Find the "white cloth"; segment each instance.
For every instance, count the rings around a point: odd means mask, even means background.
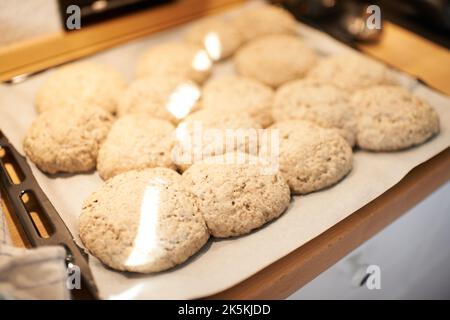
[[[0,0],[0,23],[2,34],[0,38],[0,47],[10,45],[19,42],[62,31],[62,25],[58,10],[58,4],[56,0]]]
[[[32,249],[17,248],[12,246],[8,231],[4,215],[0,205],[0,299],[70,299],[70,294],[66,284],[67,274],[65,262],[65,251],[63,247],[55,246],[51,246]]]

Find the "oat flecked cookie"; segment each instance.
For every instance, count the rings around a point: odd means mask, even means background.
[[[89,171],[95,168],[98,151],[102,142],[104,141],[113,122],[113,116],[109,113],[101,108],[88,106],[68,106],[64,107],[52,109],[41,114],[38,117],[27,131],[24,139],[23,146],[25,153],[30,160],[35,163],[40,170],[52,174],[60,172],[72,173]]]
[[[279,163],[280,171],[288,183],[293,194],[305,194],[325,188],[334,184],[343,178],[352,169],[352,150],[349,144],[335,130],[323,128],[307,121],[297,121],[293,120],[276,123],[271,128],[279,129],[280,141],[280,150]]]
[[[204,86],[202,94],[202,107],[214,109],[224,113],[233,110],[247,113],[263,127],[267,127],[273,122],[271,112],[274,95],[273,89],[253,79],[240,76],[225,76],[208,81]]]
[[[356,53],[345,53],[347,54],[335,55],[323,59],[308,73],[307,80],[319,83],[332,85],[340,89],[351,92],[376,85],[387,84],[391,84],[395,83],[392,73],[386,66],[376,61]]]
[[[291,120],[305,120],[313,122],[325,128],[336,128],[352,147],[355,143],[357,127],[356,115],[350,103],[350,98],[349,94],[332,86],[310,83],[304,80],[297,80],[287,83],[279,88],[276,93],[273,111],[273,116],[276,122]]]
[[[213,61],[218,61],[230,57],[238,48],[242,42],[241,36],[236,28],[225,21],[215,18],[210,18],[196,23],[191,29],[189,29],[185,36],[185,40],[188,42],[203,46],[206,51]]]
[[[288,35],[269,35],[252,41],[240,48],[234,57],[234,64],[236,69],[239,74],[255,79],[272,87],[277,87],[289,81],[304,77],[309,70],[315,65],[317,58],[315,52],[304,43],[298,36]]]
[[[50,109],[63,107],[69,105],[81,106],[86,105],[101,107],[113,114],[116,110],[118,98],[126,86],[124,78],[117,72],[113,69],[104,65],[88,62],[78,62],[60,68],[50,75],[38,90],[35,103],[37,111],[40,113]]]
[[[233,24],[239,31],[244,40],[247,41],[263,36],[275,34],[296,34],[298,25],[294,17],[287,11],[279,7],[268,5],[264,5],[259,7],[246,10],[234,19]]]
[[[171,123],[161,119],[153,118],[145,114],[130,114],[120,118],[115,122],[100,149],[97,161],[97,169],[101,177],[105,180],[110,178],[120,173],[136,169],[140,169],[158,167],[176,168],[172,161],[171,151],[174,145],[174,127]]]
[[[149,76],[133,81],[120,98],[118,102],[118,115],[121,116],[131,113],[146,113],[154,117],[164,119],[176,124],[194,110],[198,108],[198,101],[201,95],[200,88],[193,82],[185,78],[174,75],[166,75],[162,76]]]
[[[396,86],[376,86],[371,88],[359,91],[353,96],[352,102],[358,114],[358,124],[357,143],[360,148],[376,151],[393,151],[402,149],[421,144],[439,132],[439,117],[435,110],[423,100],[413,95],[403,88]]]
[[[183,173],[183,178],[188,187],[194,195],[211,235],[217,237],[227,237],[244,235],[281,215],[289,205],[290,199],[289,187],[280,173],[276,170],[270,173],[264,171],[262,162],[257,157],[236,153],[209,158],[195,164]]]
[[[152,47],[145,52],[140,58],[138,62],[136,72],[138,77],[149,76],[159,76],[172,75],[189,79],[201,84],[208,78],[211,72],[212,62],[206,51],[200,45],[184,42],[169,42]]]
[[[118,175],[104,183],[102,187],[91,195],[84,203],[79,220],[79,235],[85,246],[90,252],[108,266],[117,270],[147,273],[162,271],[173,267],[183,262],[198,251],[207,241],[209,236],[205,223],[199,212],[192,195],[184,187],[181,176],[174,171],[164,168],[154,168],[140,171],[131,171]]]
[[[257,154],[258,148],[257,130],[261,128],[259,124],[246,113],[232,111],[230,112],[224,112],[211,109],[202,109],[190,115],[182,122],[177,127],[175,136],[177,141],[172,153],[173,160],[177,166],[182,172],[194,163],[199,161],[206,157],[217,155],[221,155],[228,152],[239,151],[253,154]]]

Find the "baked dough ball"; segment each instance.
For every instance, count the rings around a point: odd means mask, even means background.
[[[212,62],[206,51],[200,46],[195,44],[184,42],[172,42],[162,44],[152,47],[139,58],[136,72],[138,77],[149,76],[161,76],[172,75],[192,80],[198,83],[203,83],[210,75],[212,66]]]
[[[201,94],[200,89],[194,82],[178,76],[170,75],[162,76],[150,76],[135,80],[123,94],[119,100],[118,109],[118,116],[131,113],[146,113],[154,117],[164,119],[176,124],[194,110],[198,108],[198,101]]]
[[[279,165],[280,171],[288,183],[293,194],[305,194],[325,188],[334,184],[343,178],[352,169],[352,150],[348,143],[334,130],[320,127],[312,123],[305,121],[297,121],[293,120],[274,124],[271,128],[278,129],[280,138],[280,146]]]
[[[319,62],[309,73],[307,79],[314,82],[332,85],[340,89],[351,92],[376,85],[385,84],[391,84],[395,82],[391,71],[384,65],[376,61],[356,53],[347,53],[333,56],[322,59]]]
[[[221,60],[227,58],[233,54],[242,43],[242,39],[237,29],[225,21],[213,18],[203,20],[197,23],[186,33],[185,38],[186,41],[203,47],[213,61]]]
[[[192,164],[210,156],[219,155],[229,152],[238,151],[254,154],[258,153],[258,134],[257,130],[261,128],[259,124],[246,113],[232,112],[225,113],[211,109],[203,109],[192,114],[179,124],[176,130],[176,136],[177,142],[172,153],[173,159],[178,168],[182,171],[186,170]]]
[[[174,145],[174,127],[171,123],[161,119],[153,118],[145,114],[132,114],[119,118],[113,125],[105,141],[100,149],[97,161],[97,169],[101,177],[106,180],[120,173],[136,169],[140,169],[156,167],[165,167],[175,169],[172,159],[171,151]]]
[[[273,90],[269,87],[253,79],[240,76],[226,76],[208,81],[203,88],[202,97],[202,104],[203,108],[210,108],[222,112],[237,111],[235,112],[247,113],[257,122],[263,127],[269,126],[273,121],[271,111],[274,94]]]
[[[95,256],[108,266],[118,270],[145,273],[162,271],[173,267],[183,262],[198,251],[207,241],[209,236],[206,226],[191,195],[183,185],[181,176],[169,169],[161,168],[155,168],[139,171],[131,171],[118,175],[104,183],[102,187],[91,195],[84,203],[79,220],[79,235],[85,247]]]
[[[239,32],[245,41],[251,40],[257,37],[275,34],[296,34],[297,32],[298,25],[294,17],[287,11],[279,7],[268,5],[264,5],[257,8],[253,8],[245,11],[234,19],[233,24],[239,31]]]
[[[358,113],[358,126],[357,143],[361,148],[376,151],[392,151],[407,148],[424,142],[439,132],[439,117],[435,110],[424,101],[398,86],[376,86],[371,88],[359,91],[354,95],[352,101]]]
[[[356,115],[350,103],[350,96],[346,93],[332,86],[309,83],[303,80],[295,80],[284,85],[279,88],[276,93],[273,111],[273,116],[276,122],[291,120],[305,120],[313,122],[318,125],[327,128],[336,128],[352,147],[355,143],[357,127]]]
[[[195,164],[183,173],[183,178],[191,191],[194,195],[211,235],[218,237],[227,237],[244,235],[281,215],[289,205],[290,199],[289,187],[278,171],[270,173],[264,171],[264,161],[253,156],[242,154],[227,154],[203,160]]]
[[[113,116],[106,111],[98,107],[80,106],[69,106],[55,108],[40,114],[27,131],[24,139],[23,146],[26,156],[41,170],[48,173],[53,174],[60,172],[72,173],[89,171],[95,168],[98,151],[102,142],[104,141],[113,122]]]
[[[238,50],[234,58],[235,67],[239,74],[255,79],[272,87],[278,87],[284,83],[295,79],[304,77],[308,70],[316,63],[317,57],[313,50],[307,46],[299,37],[291,35],[271,35],[256,39],[248,43]]]
[[[118,98],[126,86],[124,78],[117,72],[113,69],[104,65],[88,62],[78,62],[59,68],[47,78],[45,82],[39,87],[36,97],[36,108],[39,113],[55,108],[61,108],[69,105],[80,106],[88,105],[100,107],[111,113],[116,112],[117,102]]]

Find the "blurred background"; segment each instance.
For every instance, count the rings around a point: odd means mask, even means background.
[[[271,2],[280,4],[291,11],[301,21],[323,30],[342,41],[349,44],[353,41],[377,40],[359,29],[360,18],[367,14],[366,9],[368,5],[375,4],[381,7],[383,20],[391,21],[445,47],[450,48],[450,2],[446,0],[371,0],[276,0]],[[16,42],[60,31],[66,28],[64,22],[69,15],[66,11],[67,7],[74,4],[81,8],[82,21],[84,26],[139,10],[147,9],[151,7],[178,0],[24,0],[20,1],[10,0],[1,0],[0,5],[0,27],[2,31],[2,37],[0,37],[0,47]]]

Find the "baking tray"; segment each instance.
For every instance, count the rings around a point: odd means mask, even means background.
[[[33,247],[48,246],[63,246],[66,251],[66,264],[68,268],[73,268],[73,264],[81,270],[81,286],[86,293],[92,297],[98,297],[98,292],[88,264],[88,255],[75,243],[74,239],[58,213],[37,182],[26,160],[15,148],[9,141],[2,131],[0,131],[0,149],[2,149],[2,154],[0,158],[0,190],[6,206],[9,211],[13,213],[20,227],[21,232],[27,243]],[[38,220],[34,215],[38,215]],[[41,231],[45,229],[45,233]]]
[[[182,265],[166,272],[152,275],[140,275],[113,271],[106,268],[94,257],[89,258],[89,264],[99,289],[99,298],[175,298],[186,299],[208,296],[232,287],[316,237],[377,197],[396,184],[413,168],[449,147],[450,143],[450,99],[419,83],[412,78],[397,72],[400,83],[412,91],[428,100],[440,114],[442,126],[441,134],[425,145],[400,152],[376,154],[359,151],[355,152],[355,168],[346,179],[332,188],[301,197],[295,197],[286,213],[274,222],[247,236],[234,239],[212,240],[199,253]],[[83,199],[99,187],[101,181],[96,173],[47,176],[30,163],[31,171],[54,207],[60,213],[65,225],[73,234],[76,242],[80,244],[77,234],[77,219]],[[21,142],[24,132],[36,116],[33,105],[33,99],[37,88],[51,71],[47,71],[16,86],[0,85],[0,120],[0,127],[21,153]],[[130,81],[133,77],[134,61],[145,48],[166,41],[179,40],[188,25],[168,31],[103,52],[87,59],[117,67]],[[351,50],[319,31],[300,24],[299,32],[310,45],[323,55],[340,53]],[[232,63],[226,62],[216,65],[214,77],[233,72]],[[226,14],[232,15],[243,9],[238,9]]]

